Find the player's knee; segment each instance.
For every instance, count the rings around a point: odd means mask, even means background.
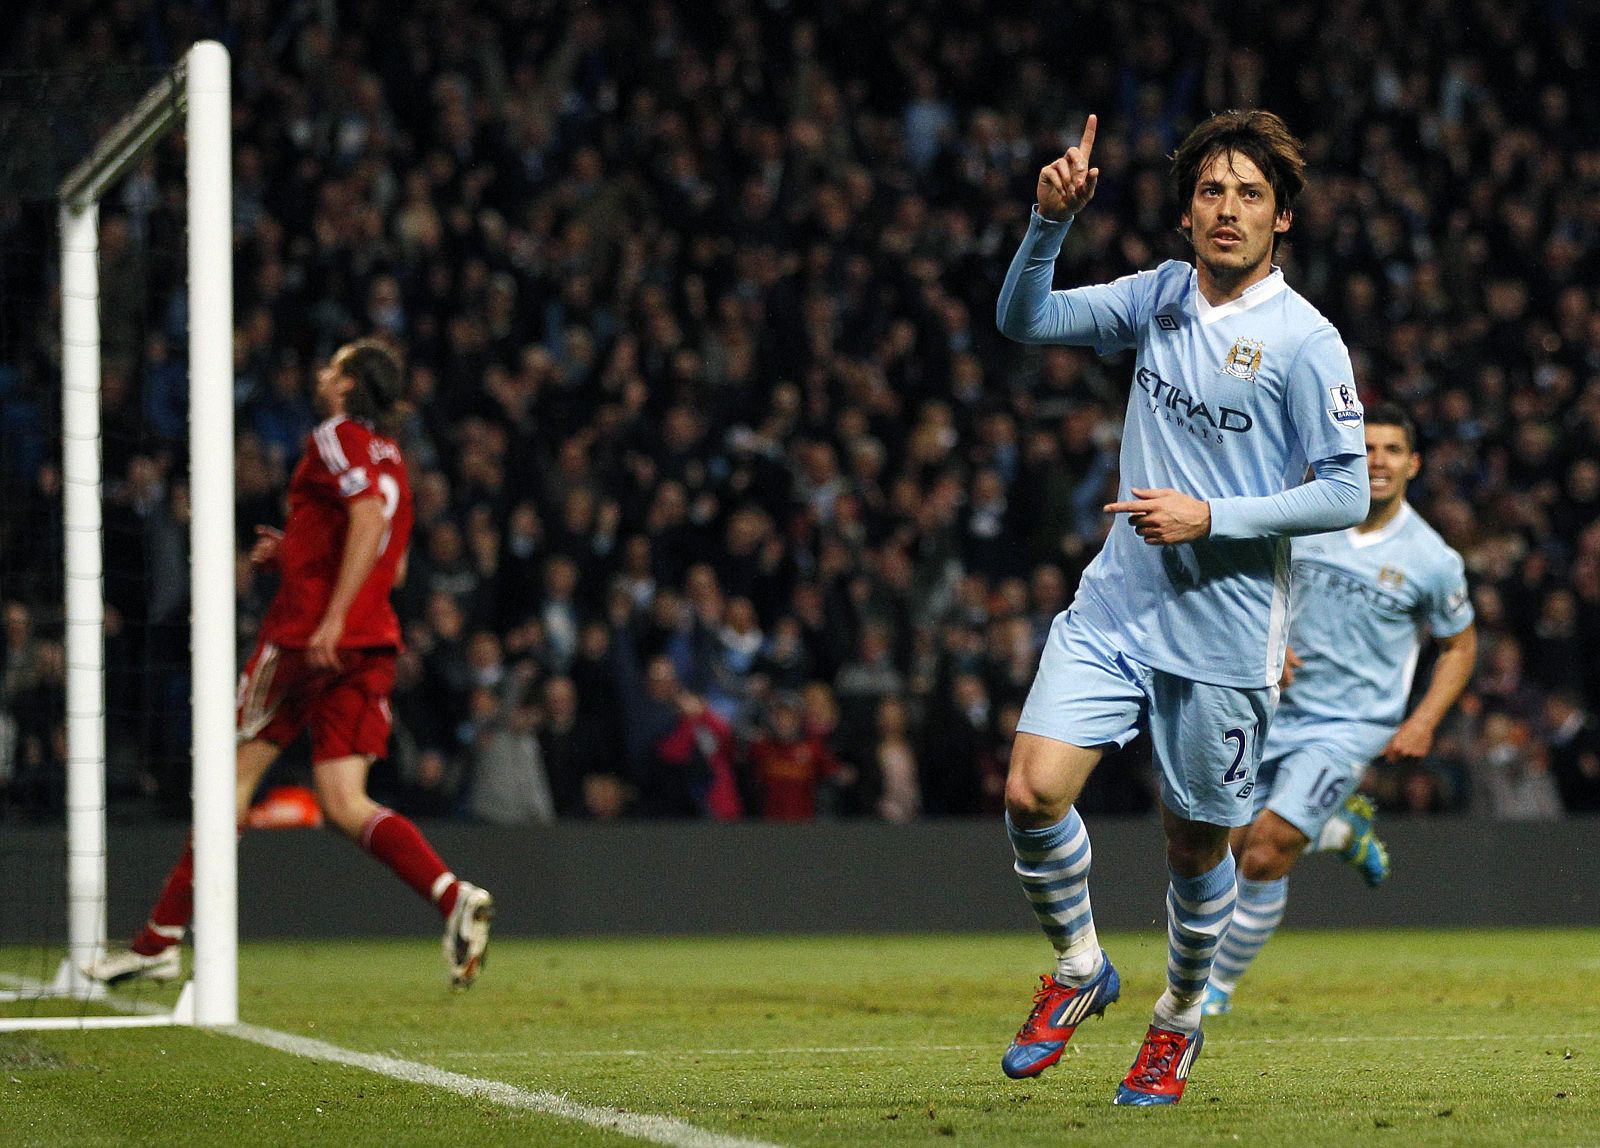
[[[368,807],[371,803],[364,793],[355,793],[340,787],[328,786],[318,786],[317,795],[327,821],[344,835],[353,838],[358,838],[369,815]]]
[[[1058,823],[1065,817],[1099,759],[1099,751],[1072,746],[1049,739],[1019,733],[1015,742],[1005,787],[1006,809],[1014,823],[1025,828],[1039,828]]]
[[[1167,849],[1168,863],[1173,872],[1186,876],[1198,876],[1210,871],[1223,862],[1229,851],[1228,839],[1224,836],[1213,840],[1169,840]]]
[[[1014,769],[1008,774],[1005,789],[1005,802],[1007,813],[1015,824],[1029,828],[1036,828],[1055,823],[1065,816],[1070,802],[1036,784],[1026,771]]]
[[[1291,843],[1267,836],[1261,836],[1252,839],[1246,846],[1239,859],[1239,872],[1245,879],[1256,881],[1276,880],[1287,875],[1298,857],[1300,849]]]

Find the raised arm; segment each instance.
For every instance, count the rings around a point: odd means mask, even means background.
[[[997,301],[996,316],[998,329],[1009,338],[1026,343],[1091,344],[1098,334],[1090,309],[1066,291],[1051,291],[1054,265],[1072,218],[1092,199],[1100,170],[1089,165],[1097,127],[1097,116],[1088,116],[1080,143],[1041,170],[1036,188],[1037,202],[1027,233],[1011,265]]]

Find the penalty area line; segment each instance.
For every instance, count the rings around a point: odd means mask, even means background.
[[[580,1103],[554,1093],[525,1089],[502,1082],[474,1077],[399,1058],[351,1050],[313,1039],[245,1023],[213,1030],[296,1056],[358,1068],[401,1081],[424,1085],[509,1108],[548,1115],[672,1148],[779,1148],[771,1143],[713,1132],[671,1117],[631,1112],[615,1108]]]

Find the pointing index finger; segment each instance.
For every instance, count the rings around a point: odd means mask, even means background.
[[[1095,139],[1097,130],[1097,115],[1089,114],[1086,120],[1085,126],[1079,146],[1083,162],[1087,167]]]

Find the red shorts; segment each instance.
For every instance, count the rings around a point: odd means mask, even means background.
[[[389,699],[395,684],[396,652],[392,649],[339,649],[340,671],[309,667],[304,649],[284,649],[266,642],[258,645],[240,680],[237,701],[239,741],[260,739],[285,747],[309,726],[313,764],[361,754],[376,758],[385,756],[392,723]]]

